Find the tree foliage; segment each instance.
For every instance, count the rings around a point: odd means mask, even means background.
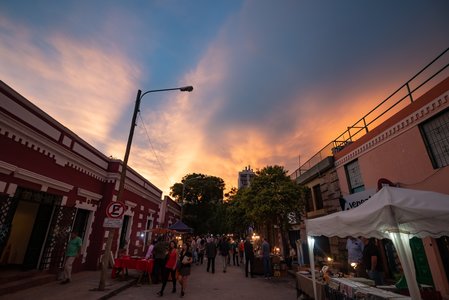
[[[239,226],[247,226],[251,225],[265,230],[265,234],[269,236],[275,226],[280,228],[284,246],[284,250],[288,252],[287,241],[287,233],[293,223],[298,223],[300,215],[304,208],[304,188],[298,185],[290,179],[283,167],[279,166],[268,166],[257,172],[248,188],[241,189],[231,195],[229,199],[230,209],[232,217],[228,217],[229,226],[240,230]],[[292,222],[292,218],[297,220]]]
[[[288,215],[293,213],[299,216],[304,206],[301,196],[302,194],[300,186],[295,183],[288,177],[287,172],[282,166],[268,166],[261,170],[256,172],[256,175],[247,191],[244,195],[243,199],[247,214],[253,222],[259,224],[267,222],[281,226],[283,229],[288,230],[290,226]]]
[[[175,200],[183,206],[183,222],[194,228],[196,233],[201,234],[209,232],[216,232],[219,220],[222,217],[221,214],[223,198],[223,193],[225,186],[223,179],[213,176],[193,173],[185,176],[180,183],[175,183],[171,188],[170,195],[175,198]]]
[[[179,203],[183,203],[183,222],[194,228],[196,233],[200,234],[207,233],[232,233],[243,234],[251,226],[263,226],[268,229],[277,226],[285,233],[291,228],[291,216],[299,217],[304,208],[305,189],[301,187],[291,180],[284,168],[280,166],[267,166],[256,173],[249,187],[241,189],[232,188],[227,194],[223,194],[225,187],[224,181],[220,178],[196,173],[186,175],[181,181],[172,186],[170,195],[176,199]]]

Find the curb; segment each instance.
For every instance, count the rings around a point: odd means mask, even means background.
[[[109,299],[123,291],[129,288],[137,283],[137,279],[133,279],[135,280],[132,280],[126,284],[114,290],[103,296],[97,299],[100,300],[104,300]]]

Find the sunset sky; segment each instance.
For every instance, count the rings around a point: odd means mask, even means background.
[[[255,170],[270,165],[283,165],[290,173],[298,168],[298,155],[303,163],[406,81],[449,46],[449,0],[374,0],[370,1],[350,0],[223,0],[37,1],[0,1],[0,79],[106,155],[123,159],[137,90],[143,91],[191,85],[195,87],[192,93],[171,92],[151,93],[142,98],[141,113],[134,137],[129,164],[168,195],[170,186],[189,173],[201,173],[225,179],[227,189],[237,185],[237,173],[249,165]]]

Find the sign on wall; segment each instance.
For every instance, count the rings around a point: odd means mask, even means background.
[[[360,205],[366,201],[372,196],[376,193],[376,189],[372,188],[374,189],[369,189],[364,191],[348,195],[343,197],[344,203],[344,205],[342,202],[342,209],[345,210],[349,210],[356,207]]]
[[[122,218],[126,209],[124,204],[120,202],[110,202],[106,209],[106,214],[108,218]]]

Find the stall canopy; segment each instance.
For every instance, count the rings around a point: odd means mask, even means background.
[[[145,232],[151,232],[155,234],[161,234],[172,233],[176,233],[176,231],[165,228],[155,228],[151,229],[142,231]]]
[[[174,230],[178,232],[188,233],[192,233],[193,231],[193,229],[189,227],[184,223],[182,221],[178,220],[178,221],[170,226],[169,225],[169,229]]]
[[[404,272],[412,299],[420,299],[419,288],[415,276],[415,271],[409,241],[413,237],[423,238],[428,236],[437,237],[449,234],[449,195],[433,192],[407,189],[385,186],[367,201],[353,209],[332,214],[318,218],[305,220],[308,237],[325,235],[329,237],[333,236],[344,237],[351,236],[356,237],[360,236],[391,239],[398,253]],[[313,239],[309,238],[309,248],[313,249]]]

